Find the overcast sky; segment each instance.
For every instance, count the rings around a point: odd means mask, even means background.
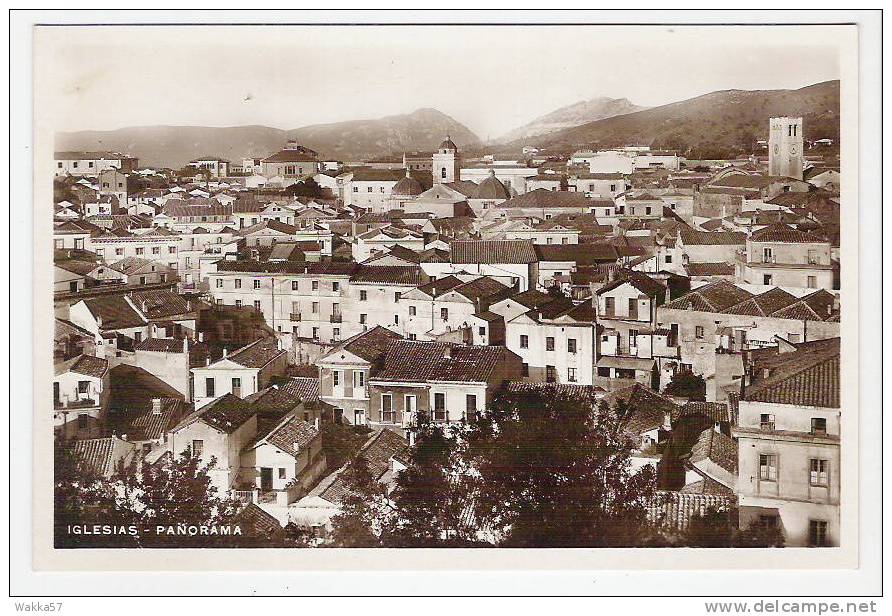
[[[836,48],[818,44],[832,40],[827,30],[810,32],[784,27],[280,27],[262,28],[232,27],[121,27],[45,28],[35,34],[38,74],[49,79],[54,105],[46,118],[56,130],[107,129],[154,124],[224,126],[258,124],[287,129],[311,124],[380,117],[431,106],[451,116],[485,139],[493,138],[561,106],[600,96],[624,97],[639,105],[656,106],[719,90],[796,88],[840,77]]]

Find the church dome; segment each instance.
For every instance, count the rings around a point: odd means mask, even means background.
[[[506,200],[510,198],[510,194],[508,190],[502,182],[496,178],[494,172],[490,169],[490,176],[479,184],[476,193],[475,199],[496,200]]]
[[[457,151],[458,149],[455,143],[451,139],[447,134],[447,138],[439,145],[439,150],[450,150]]]
[[[424,192],[420,182],[411,176],[407,169],[406,176],[398,181],[393,187],[391,191],[391,196],[404,197],[414,197]]]

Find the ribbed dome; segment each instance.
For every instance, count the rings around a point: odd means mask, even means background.
[[[510,194],[508,190],[500,180],[491,172],[489,177],[479,184],[477,189],[476,196],[477,199],[495,200],[506,200],[510,198]]]
[[[443,149],[457,151],[458,149],[456,145],[448,135],[447,137],[439,146],[438,150],[445,150]]]
[[[406,177],[402,178],[394,185],[391,191],[391,196],[400,196],[411,197],[416,196],[424,192],[420,183],[407,172]]]

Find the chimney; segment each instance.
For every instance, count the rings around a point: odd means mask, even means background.
[[[223,353],[222,357],[225,358],[227,357],[228,351],[226,347],[224,345],[223,349]]]
[[[161,398],[152,398],[152,415],[161,415]]]
[[[451,350],[452,352],[451,346],[447,344],[444,348],[443,355],[444,359],[451,359],[452,355]]]
[[[204,340],[204,332],[198,332],[198,340],[199,342],[203,342]]]

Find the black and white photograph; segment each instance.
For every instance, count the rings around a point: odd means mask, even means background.
[[[859,316],[865,313],[858,215],[878,215],[880,200],[861,201],[860,131],[879,130],[859,123],[859,26],[848,23],[761,23],[473,23],[355,23],[334,11],[328,23],[139,23],[78,23],[35,23],[30,30],[33,51],[34,399],[33,427],[34,557],[43,570],[159,569],[197,559],[190,569],[304,568],[354,554],[371,559],[467,558],[505,568],[536,567],[537,559],[579,558],[575,568],[857,568],[865,507],[862,447],[878,452],[879,431],[865,439],[865,413],[878,429],[877,409],[859,404]]]

